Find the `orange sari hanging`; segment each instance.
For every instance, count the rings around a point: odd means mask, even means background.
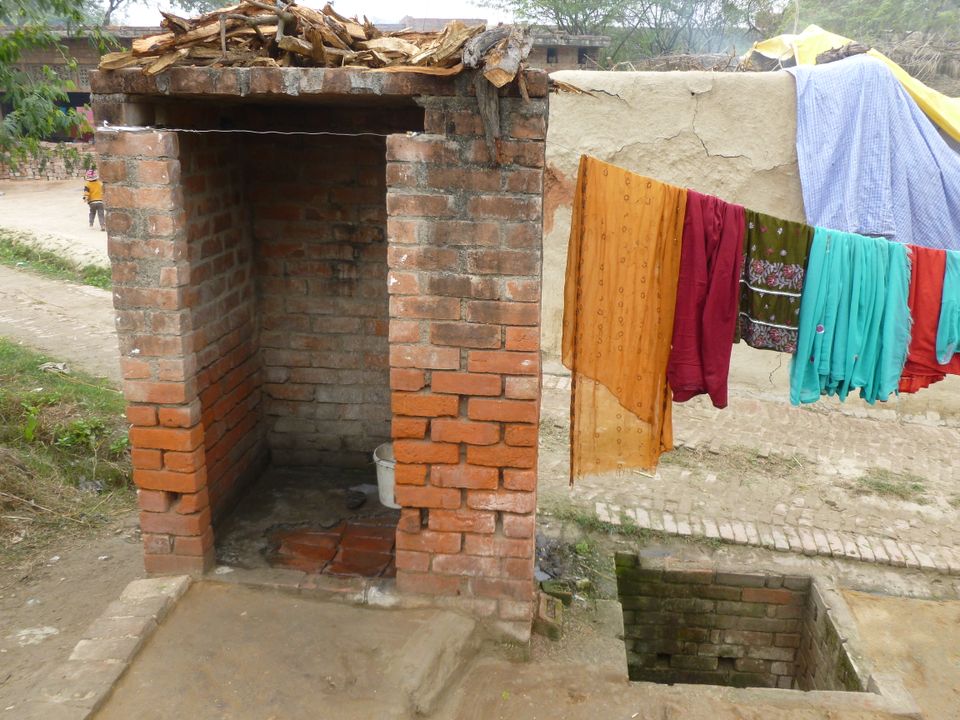
[[[671,345],[687,191],[637,175],[585,155],[581,157],[569,245],[564,304],[562,361],[573,373],[571,408],[571,482],[578,477],[627,468],[652,469],[662,452],[672,449],[671,395],[666,374]]]

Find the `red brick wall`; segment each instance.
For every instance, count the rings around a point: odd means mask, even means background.
[[[475,100],[466,98],[426,100],[426,135],[390,137],[387,148],[391,384],[393,397],[397,500],[404,508],[397,537],[398,586],[403,590],[471,597],[475,610],[528,630],[533,607],[533,573],[540,382],[539,342],[542,196],[546,101],[501,99],[502,133],[500,165],[491,164]]]
[[[240,488],[263,466],[264,446],[261,405],[262,374],[259,347],[259,333],[250,206],[246,198],[242,161],[244,149],[231,137],[187,135],[180,138],[181,176],[187,225],[189,272],[186,280],[191,293],[191,306],[180,313],[182,330],[192,331],[198,399],[190,408],[203,422],[208,485],[214,520],[218,517]]]
[[[542,193],[546,120],[545,77],[538,75],[529,102],[502,97],[499,162],[492,162],[468,82],[456,82],[464,96],[422,98],[425,133],[380,139],[265,138],[98,132],[125,385],[148,571],[165,572],[206,569],[212,562],[211,504],[222,509],[232,493],[257,467],[266,443],[279,463],[367,462],[373,447],[386,437],[389,417],[397,460],[397,500],[403,507],[397,535],[398,586],[403,591],[461,596],[470,607],[523,637],[532,615],[540,374],[539,349]]]
[[[274,463],[285,465],[369,466],[373,449],[390,438],[390,400],[388,370],[386,257],[385,140],[373,137],[300,137],[261,140],[246,145],[248,198],[253,215],[262,303],[262,346],[266,377],[265,392],[269,444]]]
[[[134,479],[138,491],[146,570],[153,572],[198,572],[213,565],[213,540],[203,425],[200,420],[195,339],[187,309],[195,303],[196,290],[191,285],[190,245],[180,177],[180,147],[176,134],[164,132],[121,133],[100,131],[96,133],[101,175],[105,183],[105,200],[114,286],[113,291],[130,434]]]

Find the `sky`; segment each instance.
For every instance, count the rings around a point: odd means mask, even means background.
[[[502,21],[510,21],[511,17],[508,13],[479,6],[479,2],[465,0],[335,0],[334,7],[341,14],[350,16],[366,14],[370,19],[382,22],[397,22],[402,17],[408,15],[415,17],[482,18],[494,23]],[[125,17],[117,16],[115,22],[122,22],[132,25],[158,25],[161,19],[158,9],[169,10],[169,5],[163,1],[156,3],[148,3],[133,5],[127,11]],[[319,8],[324,4],[324,0],[304,0],[303,5]]]

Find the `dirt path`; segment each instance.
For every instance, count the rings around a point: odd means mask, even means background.
[[[87,226],[87,207],[82,200],[83,180],[77,179],[61,181],[0,181],[0,228],[30,233],[40,246],[55,251],[81,264],[108,266],[107,233],[100,231],[96,221],[92,229]]]
[[[117,597],[128,582],[143,575],[140,542],[136,514],[132,514],[95,534],[78,537],[67,536],[48,550],[47,557],[27,570],[0,569],[0,719],[18,718],[18,709],[37,682],[67,658],[89,624],[100,615],[106,605]]]
[[[114,312],[110,292],[92,287],[61,282],[0,266],[0,335],[41,351],[85,370],[94,375],[107,378],[120,385],[119,355],[114,324]]]

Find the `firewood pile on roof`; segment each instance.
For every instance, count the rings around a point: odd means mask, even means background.
[[[321,10],[279,0],[274,4],[256,0],[245,0],[190,19],[162,11],[164,33],[134,40],[131,51],[110,53],[102,57],[99,68],[106,71],[139,66],[146,75],[156,75],[174,66],[236,67],[279,67],[360,68],[384,72],[410,72],[446,76],[456,75],[466,68],[479,68],[494,87],[501,87],[516,78],[531,47],[531,40],[520,27],[500,25],[489,30],[483,25],[467,26],[454,19],[440,32],[417,32],[409,28],[384,34],[366,19],[347,18],[337,13],[329,3]]]

